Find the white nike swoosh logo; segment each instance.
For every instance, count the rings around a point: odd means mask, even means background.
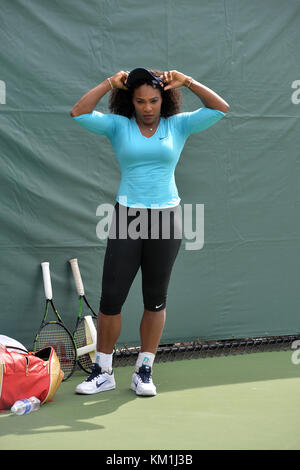
[[[163,304],[164,303],[161,304],[157,306],[154,307],[157,308],[158,308],[162,306]]]

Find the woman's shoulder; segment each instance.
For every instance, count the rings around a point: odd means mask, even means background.
[[[179,112],[177,113],[172,115],[165,118],[167,124],[172,127],[174,128],[178,128],[178,126],[182,126],[181,125],[186,119],[189,114],[189,112]]]
[[[214,124],[227,114],[217,109],[208,108],[204,106],[190,112],[185,112],[179,113],[171,117],[175,127],[179,129],[187,136],[196,132],[204,130]]]
[[[125,122],[129,120],[127,117],[119,114],[108,112],[104,112],[97,110],[93,110],[92,112],[78,116],[79,117],[85,116],[88,118],[98,118],[115,120],[123,121]]]
[[[118,119],[126,121],[130,120],[131,119],[126,116],[120,114],[114,113],[109,113],[112,115],[116,117],[116,119]]]
[[[113,119],[117,125],[122,126],[126,126],[131,122],[133,118],[130,118],[126,116],[120,114],[112,113],[110,114],[111,118],[112,119]]]
[[[183,119],[191,113],[187,111],[183,111],[185,112],[179,112],[170,116],[169,115],[166,119],[170,122],[173,121],[178,121],[182,119]]]

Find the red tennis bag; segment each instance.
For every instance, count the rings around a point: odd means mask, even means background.
[[[64,373],[61,369],[59,360],[53,347],[47,347],[35,353],[25,351],[21,352],[16,352],[16,347],[0,345],[0,410],[8,410],[17,400],[34,396],[38,398],[42,404],[52,400],[64,377]]]

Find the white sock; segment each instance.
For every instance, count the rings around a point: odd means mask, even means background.
[[[112,368],[112,365],[113,353],[109,354],[104,353],[100,352],[96,352],[96,363],[100,366],[102,370],[106,371],[111,372]]]
[[[147,365],[151,367],[152,368],[155,357],[155,354],[154,354],[150,352],[140,352],[137,359],[135,367],[135,371],[138,372],[139,368],[143,365]]]

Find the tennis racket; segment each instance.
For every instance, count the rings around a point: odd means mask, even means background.
[[[92,363],[95,362],[97,343],[97,316],[96,314],[90,305],[86,297],[79,267],[77,258],[69,260],[72,270],[77,292],[79,296],[78,307],[78,314],[75,329],[73,335],[77,349],[78,363],[81,368],[87,373],[91,373],[92,369],[91,368]],[[82,315],[83,307],[83,301],[88,309],[90,315]]]
[[[35,337],[33,347],[34,352],[46,347],[50,346],[54,348],[59,359],[61,368],[64,373],[64,380],[67,380],[74,372],[77,361],[77,355],[76,346],[72,335],[64,324],[61,317],[55,307],[52,298],[52,289],[50,273],[49,262],[43,262],[41,264],[43,276],[44,287],[46,302],[45,310],[42,322]],[[49,306],[50,305],[55,316],[56,320],[47,321]]]

